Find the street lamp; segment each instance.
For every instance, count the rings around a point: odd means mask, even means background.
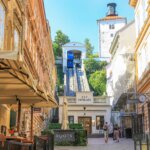
[[[86,112],[85,111],[86,111],[86,107],[84,105],[83,110],[84,108],[84,116],[86,116]]]

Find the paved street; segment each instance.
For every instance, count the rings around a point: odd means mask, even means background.
[[[62,146],[64,147],[59,146],[55,147],[55,150],[134,150],[134,145],[132,140],[130,139],[121,139],[119,143],[114,142],[112,139],[111,140],[110,138],[108,144],[105,144],[103,140],[103,138],[92,138],[88,139],[88,146],[84,147],[85,146],[81,147],[75,147],[67,146],[69,147],[65,146],[66,147]]]

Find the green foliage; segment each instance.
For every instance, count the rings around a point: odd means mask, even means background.
[[[87,37],[85,40],[86,53],[87,57],[88,57],[93,54],[94,47],[92,46],[89,39]]]
[[[95,60],[91,58],[89,59],[84,61],[85,67],[86,72],[88,77],[90,77],[88,76],[96,71],[101,69],[100,68],[99,62],[98,62]]]
[[[58,56],[62,57],[62,46],[67,43],[71,41],[70,40],[68,36],[64,34],[61,30],[58,30],[56,33],[55,39],[53,43],[53,48],[55,57],[55,59],[57,55]]]
[[[72,129],[83,129],[83,128],[82,124],[76,124],[78,123],[74,124],[69,124],[69,128]]]
[[[50,123],[48,127],[48,130],[55,129],[61,129],[61,124],[59,123]]]
[[[87,57],[89,58],[99,58],[99,56],[97,52],[96,54],[92,54]]]
[[[95,95],[103,95],[106,91],[106,71],[104,70],[100,70],[102,71],[97,71],[94,73],[90,75],[89,82],[90,86],[91,86],[95,93]]]
[[[86,146],[87,144],[87,131],[85,130],[76,130],[75,133],[75,138],[76,140],[74,144],[76,146]]]
[[[107,62],[105,61],[101,61],[99,62],[92,58],[90,58],[84,61],[85,67],[86,72],[88,80],[90,87],[94,92],[95,97],[96,96],[100,96],[103,95],[106,91],[106,73],[105,68],[107,64]]]
[[[64,93],[64,80],[63,69],[62,65],[58,65],[56,66],[57,68],[57,87],[59,89],[57,89],[59,97],[60,95],[61,97]]]
[[[50,135],[50,134],[54,135],[54,132],[55,131],[46,129],[42,131],[41,134],[42,135]]]
[[[58,65],[56,66],[57,68],[57,84],[59,85],[63,85],[64,82],[63,69],[62,65]]]
[[[97,71],[99,71],[103,69],[105,69],[105,68],[107,64],[107,63],[108,62],[104,61],[99,62],[92,58],[88,59],[84,61],[85,67],[86,72],[88,77],[93,73]]]

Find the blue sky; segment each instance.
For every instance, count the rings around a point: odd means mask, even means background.
[[[47,20],[48,18],[51,28],[51,33],[53,41],[57,30],[62,30],[65,34],[69,36],[70,40],[73,42],[79,42],[84,43],[85,38],[89,38],[91,42],[94,47],[94,52],[98,52],[98,28],[96,20],[105,17],[107,10],[107,3],[112,2],[116,2],[117,4],[117,11],[119,15],[120,16],[127,17],[128,21],[129,22],[134,19],[134,12],[133,8],[129,6],[128,2],[129,0],[77,0],[44,0],[46,12]]]

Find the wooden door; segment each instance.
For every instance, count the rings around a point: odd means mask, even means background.
[[[87,132],[88,134],[92,134],[91,133],[92,128],[91,130],[92,125],[92,123],[91,119],[92,121],[91,117],[78,117],[78,123],[81,123],[82,124],[84,129],[88,131]]]

